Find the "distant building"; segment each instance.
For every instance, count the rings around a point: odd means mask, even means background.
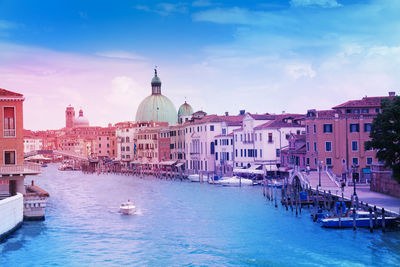
[[[89,127],[89,122],[87,118],[83,115],[83,111],[84,110],[80,109],[78,117],[75,117],[75,113],[74,106],[73,108],[70,104],[66,109],[65,113],[66,119],[66,127],[64,128],[71,129],[74,127]]]
[[[306,137],[304,133],[298,134],[291,133],[288,140],[289,143],[287,147],[283,148],[281,152],[281,166],[293,169],[297,167],[301,170],[305,170],[307,165],[306,164]]]
[[[43,138],[34,134],[30,131],[26,130],[24,130],[24,153],[27,153],[33,151],[42,150],[43,148]]]
[[[118,123],[115,125],[116,129],[117,143],[117,154],[116,159],[122,162],[126,166],[130,166],[130,162],[134,160],[136,153],[136,142],[135,138],[137,129],[137,124],[130,122],[126,122],[122,123]]]

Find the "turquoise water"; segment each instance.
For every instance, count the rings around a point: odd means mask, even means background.
[[[0,244],[1,257],[0,266],[119,266],[123,265],[138,266],[294,266],[308,265],[341,266],[385,265],[400,266],[400,232],[377,233],[371,234],[366,230],[338,230],[324,229],[313,223],[307,210],[297,217],[280,206],[276,208],[262,196],[262,187],[231,188],[187,182],[158,180],[153,178],[140,179],[132,176],[102,175],[85,175],[80,172],[61,172],[51,165],[40,176],[34,177],[36,184],[48,190],[50,195],[45,222],[24,222],[23,226],[7,240]],[[135,216],[123,216],[118,211],[119,204],[128,199],[135,202],[138,210]]]

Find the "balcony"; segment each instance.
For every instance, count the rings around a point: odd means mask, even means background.
[[[41,166],[37,164],[31,163],[26,163],[28,164],[20,165],[1,165],[0,168],[0,175],[21,175],[19,174],[26,175],[35,175],[40,173],[41,171]]]
[[[3,136],[6,137],[16,137],[16,130],[14,129],[4,129]]]

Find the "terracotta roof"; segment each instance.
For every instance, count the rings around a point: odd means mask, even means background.
[[[274,120],[269,122],[268,122],[254,128],[254,130],[257,130],[269,128],[275,128],[292,127],[305,127],[301,125],[296,123],[289,123],[284,121],[278,120]]]
[[[258,120],[271,120],[275,119],[276,115],[270,114],[269,113],[263,114],[254,114],[248,113],[253,119]]]
[[[220,115],[206,115],[200,119],[196,120],[193,122],[187,122],[183,123],[186,125],[189,124],[194,124],[192,125],[199,124],[200,124],[212,122],[222,122],[224,121],[230,123],[238,123],[242,122],[243,116],[244,115],[229,116],[231,115],[226,116],[224,115],[218,116]]]
[[[21,97],[24,95],[10,91],[0,88],[0,96],[16,96]]]
[[[374,107],[379,108],[381,105],[381,100],[389,97],[364,97],[360,100],[351,100],[337,106],[333,107],[333,109],[346,108],[357,108],[370,107]]]

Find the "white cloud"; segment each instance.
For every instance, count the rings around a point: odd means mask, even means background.
[[[290,76],[291,76],[295,79],[297,79],[303,77],[313,78],[316,76],[316,72],[313,70],[311,65],[307,64],[292,64],[294,65],[289,65],[287,66],[287,70]]]
[[[125,51],[102,51],[104,52],[99,52],[95,54],[102,57],[104,57],[118,59],[138,60],[145,60],[146,58],[140,55],[133,53]]]
[[[210,2],[212,1],[206,0],[197,0],[193,2],[192,5],[192,6],[197,7],[206,7],[215,5],[217,4]]]
[[[250,11],[246,9],[237,7],[230,8],[217,8],[203,11],[193,14],[193,21],[204,21],[217,23],[224,24],[249,24],[247,25],[261,24],[264,19],[264,13],[260,12]]]
[[[163,15],[168,15],[172,13],[186,13],[188,12],[187,5],[186,3],[179,3],[175,4],[169,3],[161,3],[157,5],[158,10],[155,11]]]
[[[296,7],[317,7],[315,6],[326,8],[331,8],[343,6],[341,4],[336,1],[338,0],[291,0],[290,3],[291,6]]]
[[[156,13],[165,16],[175,13],[186,13],[188,12],[187,3],[180,3],[182,2],[174,4],[170,3],[160,3],[153,7],[142,5],[137,5],[132,8],[134,8],[138,10],[142,10],[143,11]]]
[[[16,23],[4,20],[0,20],[0,30],[3,29],[13,29],[18,27],[18,23],[17,25]]]

